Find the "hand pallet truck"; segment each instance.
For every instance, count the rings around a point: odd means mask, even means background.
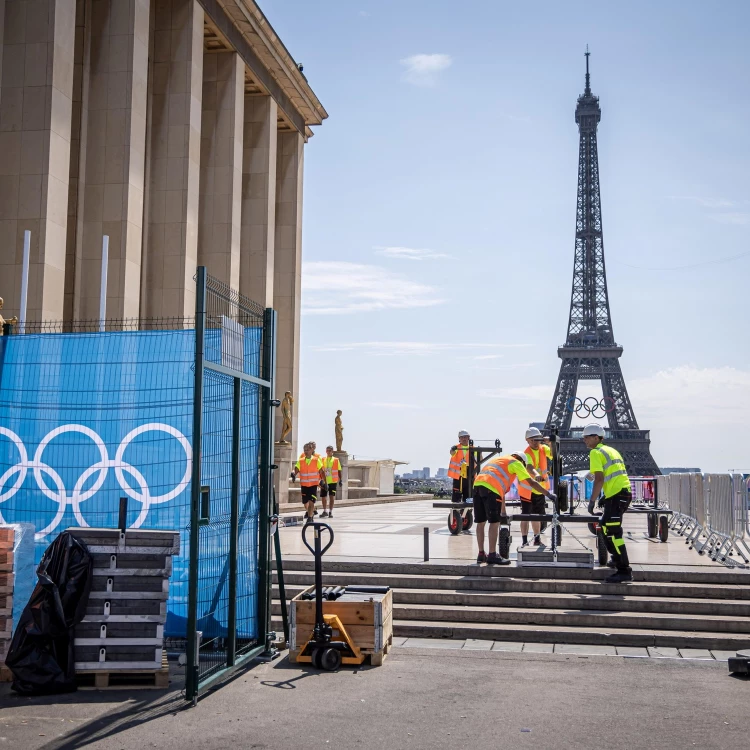
[[[314,555],[315,563],[315,622],[313,631],[297,657],[296,662],[309,663],[317,669],[334,671],[344,664],[360,665],[364,662],[365,656],[352,640],[337,614],[323,614],[322,557],[334,541],[334,530],[327,524],[320,522],[311,522],[304,526],[302,532],[303,542]],[[321,533],[325,529],[331,537],[325,547],[321,547]],[[307,540],[307,533],[312,527],[314,534],[314,548]],[[340,634],[341,640],[333,640],[334,629]]]

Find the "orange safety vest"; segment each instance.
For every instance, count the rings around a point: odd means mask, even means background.
[[[518,477],[509,470],[509,465],[514,462],[518,462],[518,459],[511,455],[503,455],[491,459],[484,465],[474,482],[475,488],[477,485],[487,487],[500,497],[504,497]],[[523,480],[519,480],[519,487]]]
[[[448,472],[448,477],[454,479],[459,479],[466,476],[468,472],[469,452],[468,446],[463,446],[459,444],[451,456]],[[466,465],[466,469],[462,468]]]
[[[336,484],[339,480],[340,462],[338,458],[334,456],[329,458],[327,455],[323,460],[323,467],[325,471],[328,484]]]
[[[299,473],[300,483],[303,487],[317,486],[320,481],[320,470],[322,466],[321,460],[313,456],[308,460],[304,457],[296,463],[296,467]]]
[[[548,461],[545,449],[546,446],[542,445],[536,454],[529,445],[524,452],[529,456],[529,460],[532,466],[538,470],[542,475],[546,475],[548,467],[546,462]],[[527,501],[531,499],[532,489],[524,483],[519,483],[519,496],[523,499]],[[545,489],[549,489],[549,481],[546,476],[542,481],[537,480]]]

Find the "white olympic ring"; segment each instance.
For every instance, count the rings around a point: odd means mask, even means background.
[[[180,431],[169,425],[161,423],[147,423],[130,431],[123,439],[117,449],[114,459],[109,458],[106,446],[99,435],[88,427],[77,424],[62,425],[50,431],[40,442],[34,454],[33,460],[29,461],[27,450],[20,437],[10,429],[0,426],[0,435],[9,438],[17,448],[20,461],[6,470],[0,477],[0,505],[18,493],[30,469],[41,492],[58,505],[54,518],[49,524],[35,534],[37,539],[42,538],[58,526],[64,515],[67,506],[71,506],[75,519],[82,528],[89,526],[82,514],[80,505],[98,492],[106,479],[110,468],[114,469],[115,475],[123,492],[141,504],[140,513],[129,528],[140,528],[146,519],[151,506],[170,501],[184,491],[190,482],[192,470],[192,449],[189,441]],[[186,467],[182,478],[171,491],[160,495],[152,496],[146,480],[142,473],[124,460],[125,450],[136,437],[148,431],[164,432],[177,440],[185,453]],[[79,433],[91,439],[100,454],[100,460],[82,472],[69,496],[59,473],[42,461],[44,450],[56,436],[70,432]],[[140,489],[134,489],[125,478],[125,473],[130,474]],[[83,490],[85,484],[94,474],[98,475],[90,488]],[[50,489],[42,475],[47,474],[57,489]],[[15,483],[6,490],[6,485],[14,474],[18,474]],[[6,522],[0,512],[0,523]]]

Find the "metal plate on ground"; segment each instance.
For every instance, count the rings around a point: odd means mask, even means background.
[[[594,556],[591,550],[570,551],[557,550],[557,561],[555,561],[554,552],[549,548],[531,550],[527,548],[518,548],[517,555],[517,567],[554,567],[594,569]]]

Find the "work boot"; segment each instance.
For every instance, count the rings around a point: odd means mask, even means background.
[[[502,558],[499,554],[492,552],[487,555],[486,561],[488,565],[508,565],[512,562],[510,559]]]
[[[613,558],[611,556],[606,566],[612,569],[616,569],[616,564]]]
[[[527,538],[524,538],[522,541],[521,548],[529,546],[529,543]]]
[[[305,519],[305,525],[306,525],[312,522],[312,517],[308,516],[306,516]]]
[[[618,571],[604,580],[608,583],[617,584],[622,583],[629,582],[633,581],[633,577],[631,571]]]
[[[478,554],[477,559],[477,564],[487,563],[487,557],[485,552],[481,550]]]
[[[535,535],[534,540],[533,542],[534,546],[543,546],[543,543],[540,537],[540,535]]]
[[[329,515],[327,511],[323,511],[320,517],[322,518],[326,518]]]
[[[331,510],[328,514],[328,517],[329,519],[332,518],[332,512]]]

